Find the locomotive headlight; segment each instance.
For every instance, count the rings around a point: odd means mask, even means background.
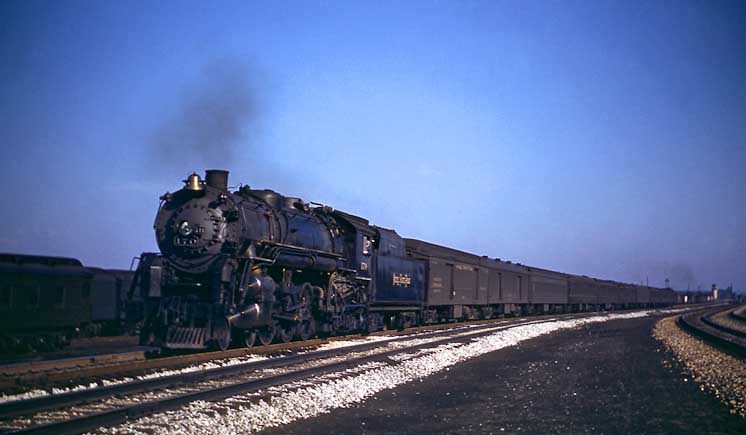
[[[178,231],[180,235],[185,237],[190,236],[193,232],[193,230],[188,221],[183,221],[179,224]]]

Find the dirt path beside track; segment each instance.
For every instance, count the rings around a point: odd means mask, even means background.
[[[727,408],[711,395],[702,392],[683,369],[650,334],[658,318],[645,317],[636,319],[602,322],[529,340],[516,347],[494,352],[459,365],[418,382],[380,393],[373,398],[356,406],[263,432],[273,434],[288,433],[311,434],[344,433],[389,434],[474,433],[585,434],[746,434],[746,419],[730,414]]]

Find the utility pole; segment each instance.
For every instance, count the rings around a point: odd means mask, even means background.
[[[666,287],[667,289],[670,288],[669,283],[669,278],[666,278],[665,281]]]

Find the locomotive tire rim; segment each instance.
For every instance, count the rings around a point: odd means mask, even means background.
[[[276,327],[279,340],[283,343],[287,343],[291,341],[296,334],[296,329],[297,331],[296,325],[286,325],[278,324]]]
[[[224,323],[220,322],[221,324],[215,332],[218,337],[214,339],[214,344],[216,348],[222,351],[226,350],[230,347],[231,341],[231,325],[228,319],[224,319]]]
[[[249,348],[253,347],[257,339],[257,334],[256,330],[252,329],[251,330],[247,330],[243,331],[243,337],[244,347]]]
[[[304,321],[297,326],[297,331],[296,336],[302,341],[308,340],[314,336],[316,331],[315,324],[314,320],[308,320]]]
[[[266,346],[271,344],[275,336],[275,325],[271,325],[262,328],[258,331],[257,336],[258,339],[261,344]]]

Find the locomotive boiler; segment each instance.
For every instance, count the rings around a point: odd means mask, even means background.
[[[313,335],[382,328],[385,323],[402,324],[421,303],[424,281],[423,264],[406,257],[404,240],[393,231],[369,225],[367,220],[320,205],[309,204],[298,198],[286,197],[271,190],[256,190],[244,185],[232,193],[228,188],[228,171],[207,170],[204,182],[196,172],[188,176],[180,190],[164,194],[154,224],[160,254],[142,254],[132,289],[140,292],[145,321],[140,330],[141,343],[175,349],[227,348],[232,341],[239,340],[250,347],[256,341],[266,345],[274,340],[307,339]]]

